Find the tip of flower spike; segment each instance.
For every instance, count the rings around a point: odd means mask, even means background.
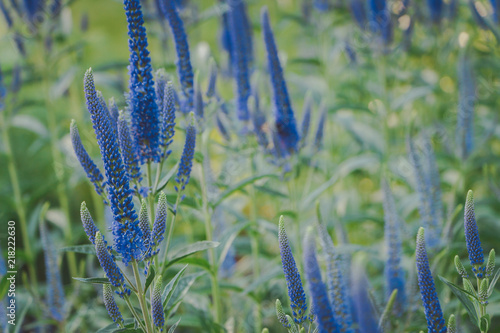
[[[469,190],[467,194],[466,201],[466,208],[469,207],[469,206],[474,204],[473,190]]]
[[[76,128],[76,123],[75,119],[72,119],[70,125],[70,129],[75,128]]]
[[[420,227],[417,234],[417,247],[420,244],[424,244],[425,242],[424,232],[424,228],[422,227]]]

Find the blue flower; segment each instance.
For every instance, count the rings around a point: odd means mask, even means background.
[[[428,240],[429,247],[434,247],[439,244],[440,234],[439,226],[433,224],[433,218],[431,214],[431,202],[433,198],[429,181],[426,181],[428,178],[423,167],[421,159],[418,153],[413,140],[409,135],[407,138],[407,148],[409,160],[412,167],[415,179],[414,181],[419,200],[419,211],[422,223],[422,224],[430,233]]]
[[[134,150],[134,145],[131,138],[128,124],[123,111],[120,111],[118,122],[118,140],[121,152],[129,180],[140,182],[142,178],[140,168],[138,162],[137,157]]]
[[[162,275],[158,275],[155,277],[153,289],[151,295],[151,309],[153,321],[154,325],[160,329],[160,331],[163,331],[163,327],[165,323],[164,313],[162,301]]]
[[[473,138],[474,134],[473,130],[474,116],[474,107],[476,98],[475,91],[475,83],[473,69],[469,59],[466,57],[462,57],[459,62],[458,74],[459,78],[459,98],[456,133],[456,145],[459,153],[459,157],[465,160],[471,153],[473,149]]]
[[[322,148],[324,132],[325,122],[326,122],[327,110],[326,106],[323,103],[320,108],[320,118],[319,118],[316,132],[315,137],[314,145],[317,150],[319,150]]]
[[[253,131],[256,137],[258,144],[267,151],[269,145],[269,141],[268,136],[266,130],[267,127],[266,116],[262,111],[259,106],[259,96],[255,91],[253,94],[253,98],[250,103],[250,113],[253,127]]]
[[[217,66],[213,58],[210,61],[210,65],[209,80],[207,89],[206,93],[206,97],[209,98],[213,97],[215,95],[216,91],[217,73],[218,73],[217,68]]]
[[[362,0],[351,0],[350,2],[349,0],[349,5],[351,13],[352,16],[360,28],[364,30],[366,28],[367,24],[367,16],[365,2]]]
[[[388,45],[392,40],[392,25],[390,13],[388,9],[386,0],[369,0],[369,8],[370,26],[372,31],[376,34],[381,36],[385,44]]]
[[[429,9],[431,21],[434,23],[439,23],[442,17],[443,1],[444,0],[427,0],[427,4]]]
[[[125,281],[122,273],[114,261],[112,256],[107,248],[102,234],[98,231],[95,236],[95,241],[96,255],[100,264],[104,271],[106,276],[111,284],[115,287],[120,287],[125,286]]]
[[[424,228],[420,228],[417,235],[416,246],[416,262],[418,277],[418,283],[424,308],[425,315],[427,320],[428,328],[429,333],[446,333],[446,327],[445,322],[435,287],[434,280],[431,273],[426,250],[424,234]]]
[[[358,265],[353,269],[352,280],[352,300],[353,298],[357,318],[358,330],[361,333],[381,333],[378,324],[378,319],[373,306],[369,293],[369,283],[362,267]]]
[[[103,301],[109,315],[113,321],[114,322],[118,325],[122,324],[123,322],[123,318],[114,298],[112,289],[110,285],[108,284],[103,284]]]
[[[165,88],[163,95],[164,97],[162,105],[164,106],[160,110],[160,115],[161,119],[160,126],[161,141],[160,142],[163,149],[163,158],[167,158],[171,152],[168,148],[172,142],[172,139],[175,133],[176,117],[175,110],[175,91],[171,82],[170,81],[166,83]]]
[[[95,245],[95,234],[99,231],[94,222],[87,207],[85,202],[82,202],[80,210],[80,213],[82,224],[86,233],[86,234],[93,245]]]
[[[192,168],[193,161],[196,143],[196,129],[194,125],[194,116],[191,112],[192,118],[190,123],[186,129],[186,138],[179,166],[178,172],[176,178],[176,182],[179,184],[180,188],[176,187],[176,191],[183,191],[188,183],[189,181]]]
[[[237,90],[237,119],[245,121],[250,119],[247,102],[250,94],[250,77],[249,68],[252,56],[251,41],[251,31],[248,26],[248,20],[246,12],[246,6],[243,0],[237,0],[235,3],[231,2],[230,9],[228,15],[228,21],[230,30],[232,50],[232,62],[233,74],[235,78]]]
[[[198,120],[199,121],[203,119],[204,117],[204,103],[200,85],[199,80],[196,80],[195,85],[194,107],[194,109],[195,115]]]
[[[304,267],[307,281],[312,301],[312,308],[314,308],[314,314],[316,317],[319,333],[340,333],[339,327],[335,320],[334,314],[328,295],[327,289],[324,283],[322,282],[321,273],[317,260],[315,247],[316,245],[312,229],[309,229],[306,234],[304,244]]]
[[[303,109],[303,113],[301,125],[301,130],[300,134],[301,138],[301,147],[305,146],[306,144],[307,134],[308,136],[309,130],[311,117],[312,107],[312,97],[310,93],[307,93],[306,96],[304,103]]]
[[[289,243],[284,226],[283,216],[281,216],[279,222],[279,229],[278,236],[281,259],[289,296],[291,303],[291,307],[295,323],[300,324],[306,320],[306,314],[307,306],[305,294],[299,272],[296,265]]]
[[[482,272],[485,268],[477,266],[484,264],[484,256],[479,235],[479,233],[475,217],[474,208],[474,202],[473,193],[470,189],[467,194],[464,212],[464,227],[466,243],[470,262],[473,267],[472,269],[477,276],[481,278],[483,274]]]
[[[46,227],[45,222],[40,223],[40,237],[44,251],[47,286],[47,302],[50,314],[53,318],[59,322],[63,321],[66,315],[65,300],[60,271],[57,259],[57,253],[49,236]]]
[[[322,248],[325,255],[327,268],[327,284],[330,302],[334,314],[335,322],[338,324],[340,332],[347,333],[355,333],[351,326],[353,325],[352,317],[349,298],[350,297],[348,285],[342,270],[342,264],[340,256],[335,250],[333,242],[326,229],[321,223],[318,228]]]
[[[84,83],[85,95],[93,126],[102,157],[107,181],[108,197],[114,218],[112,229],[115,249],[123,258],[123,262],[127,265],[131,260],[140,258],[144,247],[142,240],[142,233],[138,225],[137,217],[132,200],[132,192],[129,186],[129,181],[127,173],[120,154],[116,133],[113,131],[109,115],[105,113],[97,97],[91,69],[85,73]]]
[[[490,0],[492,6],[493,12],[493,19],[495,23],[497,23],[499,22],[500,14],[500,1],[498,0]]]
[[[139,0],[124,0],[124,7],[126,12],[128,27],[130,59],[128,68],[130,77],[129,83],[128,106],[131,117],[131,130],[136,149],[140,162],[154,161],[158,162],[160,158],[159,141],[159,127],[158,123],[159,115],[156,99],[151,62],[149,55],[147,38],[141,6]]]
[[[275,125],[279,139],[284,145],[288,153],[296,152],[298,148],[299,136],[297,129],[294,114],[291,105],[286,84],[283,75],[283,71],[278,57],[278,53],[272,30],[271,29],[267,8],[265,6],[261,12],[261,17],[263,32],[263,36],[266,47],[268,59],[268,69],[270,73],[273,93],[273,97],[275,117]]]
[[[194,77],[190,59],[189,47],[186,34],[183,23],[178,13],[173,1],[160,1],[160,9],[168,21],[174,38],[177,55],[177,69],[184,96],[186,100],[186,104],[182,111],[186,113],[191,111],[193,107],[194,83]]]
[[[10,28],[13,26],[13,22],[12,17],[9,11],[2,0],[0,0],[0,10],[4,16],[7,24],[8,28]]]
[[[331,5],[329,0],[314,0],[314,7],[319,11],[324,12],[329,10]]]
[[[86,151],[81,141],[76,123],[73,119],[70,126],[70,135],[74,151],[78,160],[83,168],[87,175],[87,176],[94,186],[96,192],[101,196],[104,192],[104,188],[105,184],[104,179],[100,171]]]
[[[396,303],[394,307],[396,314],[400,315],[404,310],[406,303],[405,282],[403,269],[401,265],[402,248],[402,244],[400,232],[401,226],[401,222],[396,210],[393,194],[385,178],[382,182],[384,215],[385,229],[385,243],[387,250],[387,258],[384,272],[386,281],[386,300],[388,300],[393,290],[397,288],[397,294]]]

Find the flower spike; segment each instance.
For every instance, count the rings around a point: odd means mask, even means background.
[[[140,259],[144,246],[142,239],[142,233],[138,225],[137,217],[132,200],[132,192],[129,186],[129,179],[125,169],[119,149],[118,141],[115,132],[112,127],[109,115],[105,113],[99,101],[95,87],[91,68],[85,73],[84,82],[85,96],[99,147],[101,152],[107,180],[108,197],[114,218],[112,228],[114,239],[114,245],[117,252],[122,255],[123,261],[126,265],[133,259]]]
[[[275,125],[279,140],[284,144],[288,153],[296,152],[298,148],[299,136],[296,126],[296,123],[289,96],[286,83],[283,75],[283,71],[278,56],[278,52],[273,33],[270,25],[268,11],[265,6],[261,12],[261,22],[263,30],[263,36],[266,46],[268,62],[268,69],[270,73],[273,93],[275,120]]]
[[[447,329],[446,328],[445,322],[436,290],[435,287],[434,280],[431,273],[426,248],[424,234],[424,228],[420,228],[417,235],[416,246],[416,263],[418,275],[418,283],[422,299],[429,332],[434,333],[446,333]]]
[[[291,302],[291,306],[295,323],[300,324],[306,320],[306,314],[307,306],[305,294],[299,272],[296,265],[289,243],[287,235],[284,226],[284,221],[283,216],[280,216],[278,237],[281,259],[289,296]]]

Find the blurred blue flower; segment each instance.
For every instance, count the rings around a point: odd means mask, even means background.
[[[57,253],[53,246],[53,243],[48,234],[45,222],[40,223],[40,236],[44,252],[47,289],[47,299],[48,309],[52,318],[59,322],[63,322],[66,315],[66,305],[59,266],[57,260]]]
[[[312,308],[314,308],[314,316],[315,314],[319,333],[338,333],[340,332],[338,324],[335,319],[334,315],[328,295],[327,289],[325,285],[322,281],[320,268],[316,256],[316,243],[314,237],[313,230],[309,229],[305,235],[303,255],[304,257],[304,268],[309,289],[312,301]]]
[[[427,0],[427,5],[429,10],[431,21],[434,23],[438,23],[441,21],[443,8],[443,0]]]
[[[354,302],[359,333],[381,333],[378,324],[378,319],[374,310],[374,306],[370,298],[369,291],[370,285],[366,277],[364,270],[358,264],[354,269],[351,276],[352,280],[352,297]]]
[[[386,283],[386,300],[388,300],[393,290],[397,289],[396,301],[394,305],[394,311],[398,316],[402,314],[406,306],[406,294],[404,272],[401,265],[402,253],[401,228],[401,220],[397,213],[393,195],[388,183],[385,179],[382,182],[384,217],[385,226],[384,230],[385,240],[385,244],[387,251],[387,257],[384,271]]]
[[[458,67],[459,87],[459,98],[456,133],[456,145],[459,153],[459,157],[464,160],[470,155],[473,149],[474,126],[474,109],[476,98],[474,73],[470,60],[465,56],[460,59]]]
[[[324,130],[327,114],[327,108],[323,103],[320,107],[320,119],[319,117],[315,135],[314,146],[318,152],[322,147],[323,143]]]
[[[177,55],[177,69],[181,85],[185,100],[185,104],[180,110],[185,113],[191,112],[193,107],[194,85],[194,77],[190,59],[189,47],[186,33],[184,27],[184,25],[178,13],[173,1],[160,1],[160,8],[163,15],[168,21],[174,38]]]
[[[239,120],[247,121],[250,117],[247,104],[250,93],[250,67],[252,56],[252,41],[251,30],[248,25],[248,19],[246,11],[246,6],[243,0],[238,0],[234,1],[230,1],[230,9],[228,13],[228,20],[231,39],[232,55],[231,54],[233,74],[236,82],[237,106],[237,116]]]
[[[350,306],[349,293],[349,288],[345,277],[342,271],[342,261],[340,255],[337,253],[332,240],[326,229],[323,225],[318,225],[318,232],[326,261],[327,273],[327,284],[329,297],[335,320],[339,327],[340,332],[345,333],[354,333],[352,317]]]
[[[282,142],[286,153],[291,153],[296,152],[298,148],[299,136],[297,129],[294,114],[291,105],[285,80],[284,81],[283,72],[278,56],[278,52],[272,30],[270,25],[268,12],[266,7],[263,7],[261,13],[261,21],[264,41],[266,46],[268,62],[268,69],[270,73],[273,93],[273,98],[275,118],[275,126],[279,141]]]
[[[176,181],[179,187],[175,187],[176,191],[183,191],[188,183],[189,181],[192,168],[195,149],[196,143],[196,129],[194,123],[194,115],[190,114],[192,115],[190,123],[186,129],[186,137],[182,155],[181,158],[178,171],[176,178]]]
[[[392,42],[393,30],[390,11],[389,11],[386,0],[369,0],[369,10],[370,27],[372,31],[376,34],[381,36],[386,46]]]

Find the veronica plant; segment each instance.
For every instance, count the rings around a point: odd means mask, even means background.
[[[457,286],[443,278],[441,278],[452,290],[459,298],[468,311],[471,321],[477,326],[481,333],[485,333],[491,330],[491,316],[487,311],[488,300],[491,296],[498,280],[500,276],[500,269],[493,275],[495,267],[495,249],[490,250],[486,263],[484,256],[479,234],[478,226],[475,217],[473,192],[469,191],[467,195],[464,212],[464,228],[467,250],[472,272],[470,278],[476,282],[474,287],[474,281],[469,280],[469,275],[466,268],[462,263],[458,255],[454,259],[456,270],[462,279],[463,285],[463,289]]]

